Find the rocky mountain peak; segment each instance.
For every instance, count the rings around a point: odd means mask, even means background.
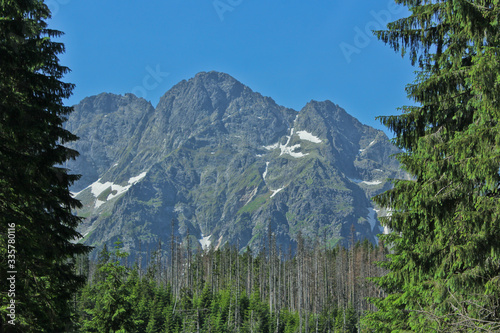
[[[229,101],[236,99],[246,90],[248,94],[251,90],[229,75],[224,73],[216,72],[211,72],[203,72],[199,73],[189,80],[182,81],[176,85],[163,96],[160,100],[160,104],[172,102],[174,99],[178,103],[186,103],[186,100],[191,100],[190,106],[195,106],[194,111],[212,110],[217,108],[222,109],[226,107]]]
[[[209,72],[201,72],[195,75],[195,77],[189,80],[188,83],[192,81],[194,85],[199,85],[203,86],[206,90],[212,93],[220,92],[224,92],[228,98],[235,98],[240,95],[243,89],[250,89],[234,78],[228,74],[214,71]]]
[[[300,231],[306,238],[327,237],[331,245],[350,239],[354,227],[355,239],[367,238],[375,242],[379,227],[370,198],[388,187],[387,178],[394,178],[401,172],[388,156],[397,152],[382,132],[362,124],[340,107],[329,101],[310,101],[300,112],[278,105],[270,98],[255,92],[227,74],[216,72],[203,72],[177,84],[164,94],[155,110],[149,103],[132,95],[120,96],[104,94],[85,99],[76,107],[67,124],[81,139],[74,146],[82,155],[70,168],[85,176],[73,189],[85,205],[78,213],[87,219],[81,230],[85,242],[99,247],[120,237],[127,250],[133,252],[153,250],[159,241],[169,243],[172,233],[181,240],[191,236],[191,244],[210,243],[215,247],[228,243],[257,248],[265,242],[266,228],[271,227],[281,245],[289,248]]]

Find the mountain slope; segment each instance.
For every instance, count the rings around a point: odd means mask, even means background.
[[[227,242],[243,247],[260,248],[266,239],[268,225],[276,235],[278,243],[287,248],[300,233],[307,238],[328,239],[331,245],[351,238],[376,240],[375,235],[381,231],[369,198],[390,186],[385,179],[401,176],[398,164],[388,156],[397,152],[383,132],[362,124],[332,102],[310,102],[299,112],[278,105],[270,98],[262,96],[223,72],[198,73],[194,78],[177,84],[163,96],[155,109],[144,100],[129,94],[122,96],[103,94],[85,99],[77,105],[66,126],[82,138],[74,145],[83,156],[67,166],[84,175],[73,189],[85,205],[78,213],[86,218],[81,230],[86,243],[99,247],[106,243],[110,244],[119,238],[123,241],[126,249],[136,255],[155,249],[159,242],[169,243],[172,235],[183,241],[189,235],[192,244],[219,246]]]

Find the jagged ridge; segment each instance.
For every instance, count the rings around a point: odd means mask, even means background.
[[[99,247],[120,238],[128,251],[136,254],[154,249],[159,242],[168,243],[172,234],[184,240],[190,234],[191,244],[220,246],[226,242],[256,248],[262,246],[269,224],[277,237],[277,242],[287,249],[300,231],[305,238],[328,239],[331,245],[348,238],[377,240],[375,236],[380,230],[369,197],[389,187],[386,179],[401,176],[398,164],[388,156],[397,152],[383,132],[362,124],[333,102],[310,101],[300,112],[277,105],[272,99],[256,93],[227,74],[215,72],[202,72],[190,80],[180,82],[166,93],[155,109],[146,101],[129,94],[122,96],[104,94],[83,99],[65,125],[82,139],[74,145],[83,156],[67,166],[84,176],[74,187],[85,206],[78,213],[87,219],[81,228],[86,243]]]

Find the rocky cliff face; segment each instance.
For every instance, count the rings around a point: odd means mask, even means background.
[[[259,248],[266,239],[268,226],[276,234],[277,242],[286,248],[292,244],[299,232],[306,238],[327,239],[331,245],[351,238],[376,240],[376,234],[381,232],[370,197],[388,188],[387,178],[402,176],[397,162],[389,156],[397,152],[383,132],[362,124],[330,101],[321,102],[311,101],[300,112],[277,105],[272,99],[260,95],[223,72],[198,73],[194,78],[179,83],[166,93],[155,108],[146,101],[129,94],[122,96],[104,94],[83,99],[65,125],[81,139],[72,146],[81,152],[81,157],[68,163],[67,167],[84,176],[72,189],[85,206],[77,213],[86,218],[80,229],[84,242],[99,248],[105,243],[110,245],[119,238],[133,255],[155,249],[159,242],[168,243],[173,236],[199,246],[220,246],[226,243],[237,244],[241,248]]]

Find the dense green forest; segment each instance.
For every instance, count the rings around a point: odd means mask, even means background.
[[[146,268],[127,260],[127,255],[118,249],[102,251],[96,263],[86,260],[90,248],[75,241],[82,237],[76,230],[81,220],[72,212],[82,205],[70,195],[69,188],[78,178],[59,165],[79,154],[63,145],[78,138],[61,126],[72,108],[64,106],[63,100],[71,95],[73,85],[61,81],[69,69],[59,64],[58,55],[64,52],[64,44],[52,41],[62,34],[46,26],[51,12],[42,0],[2,0],[0,4],[0,278],[0,331],[5,332],[334,332],[500,332],[500,67],[500,1],[430,0],[395,0],[408,8],[408,17],[389,23],[387,31],[375,32],[380,39],[409,59],[418,69],[415,82],[407,86],[408,95],[415,104],[403,107],[401,115],[380,118],[395,134],[394,142],[403,152],[397,157],[411,179],[394,181],[394,188],[375,198],[379,206],[389,208],[392,214],[382,220],[393,232],[380,238],[391,250],[365,242],[351,247],[328,249],[320,242],[306,244],[299,236],[296,255],[279,251],[271,233],[265,248],[260,253],[238,252],[232,246],[196,253],[189,242],[171,241],[169,260],[154,252]]]
[[[366,278],[380,276],[385,272],[373,262],[384,260],[385,252],[383,246],[375,247],[367,241],[356,244],[349,249],[338,247],[330,249],[319,243],[307,245],[300,238],[296,255],[281,252],[275,245],[274,236],[270,234],[270,241],[264,250],[257,254],[246,251],[238,253],[235,247],[227,246],[222,249],[213,249],[193,252],[186,242],[182,243],[174,241],[169,245],[172,256],[167,258],[161,256],[159,251],[152,254],[148,266],[143,268],[137,263],[130,263],[126,254],[117,247],[111,251],[104,247],[95,263],[81,257],[77,266],[78,271],[88,277],[86,286],[76,298],[74,303],[78,332],[112,332],[121,330],[133,332],[357,332],[361,316],[375,308],[367,301],[367,297],[383,296],[383,292]]]

